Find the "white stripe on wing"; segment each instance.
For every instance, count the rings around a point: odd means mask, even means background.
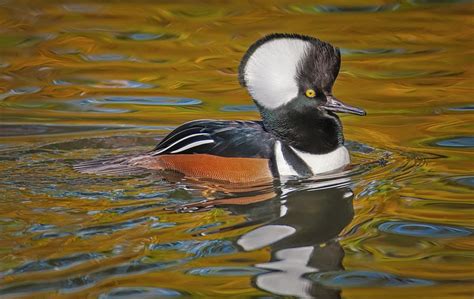
[[[209,137],[211,136],[207,133],[195,133],[197,134],[192,134],[178,140],[167,147],[163,149],[158,150],[157,152],[153,153],[153,155],[158,155],[166,151],[177,144],[187,139],[198,136],[205,136]],[[211,139],[207,139],[209,140],[203,140],[207,143],[212,143],[215,141]],[[175,151],[171,152],[174,153]],[[179,149],[180,150],[183,148]],[[191,144],[193,144],[192,142]]]
[[[206,144],[213,143],[214,143],[214,140],[203,140],[201,141],[197,141],[187,145],[179,149],[173,151],[170,153],[178,153],[186,150],[191,148]]]

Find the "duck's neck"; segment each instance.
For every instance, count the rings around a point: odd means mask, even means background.
[[[324,154],[332,152],[344,144],[344,138],[342,130],[342,125],[336,114],[332,113],[324,113],[311,106],[305,107],[301,105],[294,107],[288,105],[298,105],[291,102],[285,106],[270,110],[259,106],[265,128],[274,135],[281,141],[300,151],[312,154]]]

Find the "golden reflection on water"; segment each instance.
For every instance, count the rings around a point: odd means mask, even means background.
[[[272,1],[225,1],[187,2],[19,1],[0,0],[0,108],[2,127],[0,134],[0,187],[0,294],[13,294],[72,297],[143,294],[157,297],[184,294],[207,296],[263,296],[283,293],[265,282],[271,268],[279,268],[289,295],[309,295],[322,298],[473,298],[473,209],[472,62],[472,1],[407,0],[403,1]],[[335,87],[335,94],[349,103],[366,109],[369,115],[363,118],[343,116],[346,139],[359,142],[351,145],[357,163],[369,163],[384,157],[387,163],[351,173],[353,198],[348,202],[340,186],[323,191],[304,181],[289,189],[269,185],[257,190],[231,189],[185,181],[163,182],[154,177],[115,178],[86,176],[73,172],[69,165],[81,159],[147,150],[175,125],[197,118],[253,119],[258,116],[245,91],[237,85],[237,67],[242,54],[251,43],[264,34],[283,31],[313,35],[339,46],[343,55],[342,69]],[[298,234],[253,250],[243,250],[241,239],[272,225],[295,227]],[[289,271],[280,255],[297,249],[301,258],[292,261],[297,272]],[[303,261],[305,250],[311,250],[311,257]],[[330,195],[334,202],[324,201]],[[308,202],[303,208],[297,202]]]

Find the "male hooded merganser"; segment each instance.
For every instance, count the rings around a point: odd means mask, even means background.
[[[152,151],[137,156],[84,162],[75,166],[77,170],[86,173],[109,174],[123,174],[145,169],[176,171],[187,177],[210,179],[240,183],[271,179],[275,177],[293,176],[305,177],[342,168],[350,163],[350,156],[344,145],[344,139],[341,122],[335,112],[365,115],[365,110],[344,104],[332,95],[332,88],[340,69],[340,51],[328,43],[312,37],[298,34],[284,34],[279,33],[266,36],[254,43],[245,54],[239,66],[239,79],[242,86],[246,87],[259,110],[263,121],[241,121],[199,120],[186,123],[178,127],[163,139]]]

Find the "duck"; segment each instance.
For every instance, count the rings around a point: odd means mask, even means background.
[[[130,156],[100,159],[78,163],[74,167],[77,171],[90,174],[123,175],[144,171],[153,171],[177,173],[187,178],[213,180],[234,183],[245,183],[287,178],[303,178],[343,169],[350,164],[350,154],[344,144],[343,125],[337,113],[347,113],[362,116],[367,114],[363,109],[346,104],[333,95],[333,87],[340,70],[341,56],[340,49],[315,37],[292,33],[274,33],[265,36],[252,44],[243,56],[238,69],[238,78],[242,87],[246,88],[260,114],[261,119],[252,121],[200,119],[188,122],[179,126],[166,136],[150,151]]]

